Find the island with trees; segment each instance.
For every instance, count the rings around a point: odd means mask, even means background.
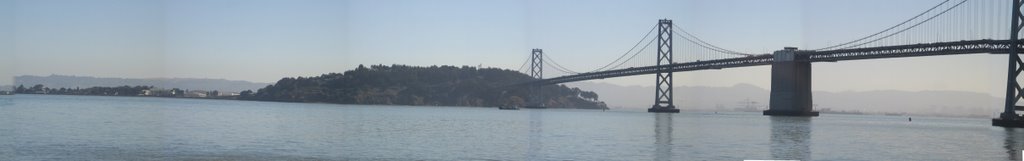
[[[438,66],[422,67],[402,65],[373,65],[368,68],[360,64],[356,69],[340,73],[331,73],[313,77],[284,78],[256,91],[242,91],[238,98],[244,100],[332,103],[345,104],[401,105],[424,106],[467,106],[484,107],[513,106],[526,107],[530,94],[529,87],[514,85],[533,80],[530,76],[507,69],[446,66]],[[606,103],[599,101],[596,93],[562,85],[546,85],[539,88],[539,103],[549,108],[607,109]]]

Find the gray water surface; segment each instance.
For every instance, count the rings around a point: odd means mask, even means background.
[[[1021,160],[1020,152],[1024,147],[1024,129],[1007,129],[991,126],[988,119],[938,118],[914,117],[913,122],[908,122],[906,117],[887,116],[835,115],[824,114],[815,118],[762,116],[758,113],[702,113],[656,114],[639,111],[563,110],[556,109],[507,111],[492,108],[381,106],[297,103],[130,97],[15,95],[0,97],[0,160],[732,160],[755,159],[844,160]]]

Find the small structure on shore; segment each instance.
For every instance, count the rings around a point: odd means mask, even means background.
[[[520,109],[516,106],[512,105],[504,105],[502,106],[498,106],[499,110],[518,110]]]

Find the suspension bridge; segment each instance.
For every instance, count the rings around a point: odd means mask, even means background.
[[[518,71],[531,75],[535,80],[523,83],[534,91],[544,85],[628,76],[654,74],[656,83],[654,103],[648,112],[679,112],[673,101],[673,73],[690,71],[771,65],[771,81],[769,109],[764,111],[763,115],[780,116],[819,116],[812,108],[811,83],[811,64],[818,62],[836,62],[854,60],[969,54],[1007,54],[1007,78],[1004,111],[991,123],[995,126],[1024,127],[1024,118],[1016,111],[1023,111],[1024,107],[1016,105],[1024,96],[1024,89],[1017,81],[1024,68],[1024,64],[1019,55],[1024,47],[1019,38],[1024,19],[1021,10],[1022,0],[1001,1],[945,0],[915,15],[911,15],[904,21],[850,41],[804,50],[793,47],[785,47],[781,50],[761,53],[740,52],[717,46],[704,40],[668,19],[661,19],[636,43],[620,56],[609,63],[583,72],[566,68],[539,49],[534,49]],[[539,102],[541,95],[535,92],[528,101],[533,106],[544,106]],[[544,67],[549,67],[556,73],[548,73],[555,77],[545,78]],[[673,41],[679,37],[682,41]]]

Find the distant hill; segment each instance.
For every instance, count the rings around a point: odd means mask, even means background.
[[[813,91],[813,97],[816,110],[829,109],[835,111],[856,111],[870,113],[904,113],[916,115],[945,116],[972,117],[990,117],[1001,110],[1002,98],[996,97],[983,93],[959,91],[911,91],[879,90],[877,91],[851,91],[837,92]],[[676,106],[684,110],[733,110],[747,106],[755,106],[762,110],[767,107],[770,93],[768,89],[746,84],[739,84],[729,87],[679,86],[674,88],[674,99]],[[653,101],[653,86],[623,86],[605,83],[584,82],[568,83],[568,86],[583,88],[594,91],[612,108],[649,108]]]
[[[512,105],[523,107],[529,105],[530,92],[528,88],[512,85],[533,80],[530,76],[515,71],[493,68],[442,66],[421,67],[400,65],[374,65],[368,68],[361,65],[358,68],[341,73],[331,73],[313,77],[284,78],[273,85],[260,89],[253,95],[244,91],[239,98],[253,100],[296,102],[314,102],[352,104],[415,105],[438,106],[460,106],[493,107],[505,105]],[[541,94],[540,102],[549,108],[607,109],[606,105],[599,101],[596,93],[582,90],[578,88],[570,88],[563,85],[548,85],[538,90]]]
[[[42,84],[47,87],[56,88],[71,88],[106,87],[112,87],[128,85],[129,86],[154,86],[157,88],[175,88],[195,90],[216,90],[224,92],[238,92],[246,90],[255,90],[269,85],[269,83],[260,83],[245,81],[218,79],[175,78],[148,78],[144,79],[126,78],[104,78],[81,76],[51,75],[49,76],[34,76],[27,75],[15,77],[15,85],[20,85],[31,86],[37,84]]]

